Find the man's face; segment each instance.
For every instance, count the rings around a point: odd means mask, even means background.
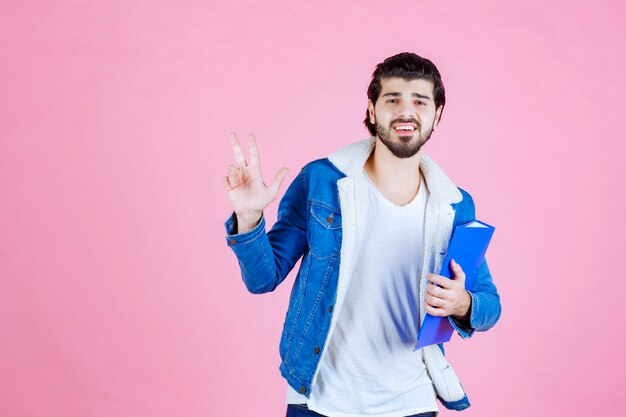
[[[436,108],[434,100],[434,87],[433,82],[421,79],[407,80],[395,77],[381,80],[381,93],[375,105],[369,100],[369,112],[370,122],[375,124],[378,138],[397,158],[407,158],[415,155],[429,138],[440,117],[442,107]]]

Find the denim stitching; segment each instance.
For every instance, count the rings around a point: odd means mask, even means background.
[[[340,229],[342,226],[341,221],[336,222],[330,225],[328,223],[325,219],[316,212],[314,208],[315,204],[312,204],[309,211],[313,216],[316,221],[323,227],[329,230],[333,230]],[[341,220],[341,213],[338,211],[334,211],[325,207],[323,207],[332,212],[333,218]]]
[[[318,200],[312,199],[310,199],[307,203],[311,205],[315,205],[340,213],[341,210],[326,203]]]
[[[299,305],[297,312],[294,316],[295,316],[292,321],[291,328],[291,334],[288,342],[286,348],[287,358],[290,351],[293,340],[295,336],[295,332],[296,324],[301,314],[304,302],[304,299],[306,295],[306,281],[303,289],[301,289],[299,298],[296,302],[294,306],[295,307]],[[309,273],[311,265],[310,257],[306,257],[309,259],[308,264],[306,270],[306,280],[308,280]],[[288,369],[290,374],[292,373],[292,369]],[[306,263],[306,258],[304,260]]]
[[[322,284],[315,300],[314,307],[309,315],[301,336],[297,352],[299,351],[304,341],[304,336],[307,332],[310,325],[313,320],[318,308],[321,296],[329,280],[332,268],[334,264],[337,259],[337,257],[330,258]],[[307,369],[310,366],[311,360],[309,360],[306,365]]]
[[[274,270],[272,270],[272,268],[269,263],[268,258],[263,250],[263,246],[260,239],[259,238],[256,242],[258,243],[259,249],[264,255],[263,257],[265,265],[267,266],[269,274],[274,277],[273,278],[272,289],[275,289],[277,284],[276,285],[277,279],[277,272],[274,264]]]

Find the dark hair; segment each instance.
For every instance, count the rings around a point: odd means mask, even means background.
[[[381,80],[393,77],[397,77],[406,80],[422,79],[433,82],[434,88],[434,99],[436,108],[445,106],[445,91],[439,71],[431,61],[414,53],[405,52],[390,57],[378,64],[372,75],[372,79],[367,91],[367,96],[375,105],[382,90],[382,84]],[[366,116],[364,122],[372,136],[376,136],[376,129],[375,125],[370,123],[369,118],[369,110],[366,108]]]

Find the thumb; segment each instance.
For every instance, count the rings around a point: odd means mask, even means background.
[[[272,183],[268,188],[269,192],[274,199],[278,194],[279,189],[285,177],[289,170],[288,168],[284,167],[277,172],[277,173]]]
[[[458,281],[464,282],[466,277],[464,272],[459,264],[453,259],[451,259],[450,264],[451,269],[454,275],[454,279]]]

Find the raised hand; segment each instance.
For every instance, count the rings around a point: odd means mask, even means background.
[[[246,161],[238,139],[235,133],[231,133],[230,138],[237,166],[232,164],[228,168],[227,175],[223,180],[224,186],[227,191],[238,221],[237,233],[242,233],[251,229],[256,225],[262,216],[262,212],[278,195],[279,188],[289,169],[284,167],[278,171],[270,185],[266,186],[261,175],[259,152],[254,135],[248,135],[250,162]]]

